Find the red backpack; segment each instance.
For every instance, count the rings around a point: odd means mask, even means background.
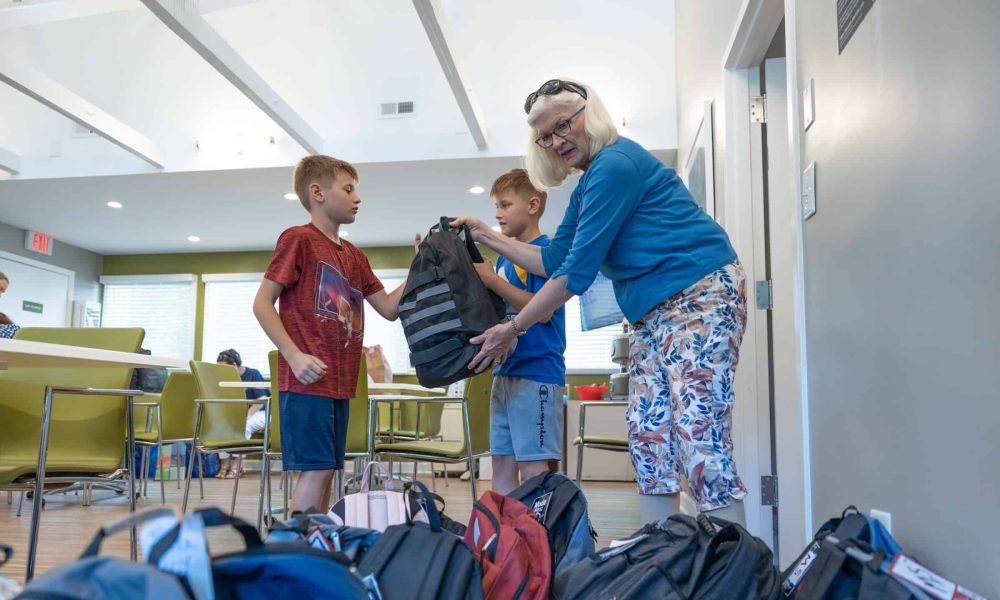
[[[482,574],[482,585],[486,600],[499,599],[544,600],[548,598],[552,579],[551,557],[546,528],[538,522],[534,513],[524,503],[488,490],[474,505],[468,528],[464,539],[478,560]]]

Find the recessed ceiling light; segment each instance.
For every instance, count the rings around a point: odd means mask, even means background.
[[[124,206],[119,202],[115,201],[109,201],[106,203],[108,207],[115,209],[120,209]]]
[[[285,199],[290,201],[298,199],[298,195],[293,192],[290,192],[283,195]]]
[[[501,227],[498,225],[494,225],[496,226],[492,226],[491,229],[496,232],[500,232],[501,231]]]
[[[341,230],[339,233],[339,237],[347,237],[349,236],[349,232],[345,230]]]
[[[189,242],[200,242],[201,238],[197,236],[193,235],[190,235],[186,237]]]
[[[476,185],[469,188],[469,192],[475,194],[480,194],[484,192],[485,191],[483,187],[478,185]]]

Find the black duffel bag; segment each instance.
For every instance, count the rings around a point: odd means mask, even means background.
[[[484,261],[465,226],[457,233],[449,229],[450,217],[441,217],[440,221],[421,243],[410,267],[408,279],[399,304],[399,315],[410,351],[410,359],[420,384],[426,387],[445,386],[473,375],[467,366],[479,351],[480,346],[470,344],[469,340],[497,324],[505,317],[505,307],[501,298],[486,288],[472,263]]]
[[[479,600],[483,598],[480,570],[471,551],[460,537],[442,529],[438,510],[427,488],[420,482],[412,481],[411,493],[423,494],[429,523],[414,522],[407,516],[407,523],[388,527],[365,556],[357,570],[364,577],[372,576],[385,600],[401,599],[414,600]]]
[[[692,599],[749,600],[778,598],[779,588],[778,572],[772,562],[772,553],[764,542],[752,536],[740,525],[702,514],[696,518],[685,515],[674,515],[662,521],[646,525],[621,545],[603,550],[578,563],[557,578],[554,590],[556,597],[567,599]]]

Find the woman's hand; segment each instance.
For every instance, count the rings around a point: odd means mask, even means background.
[[[480,241],[480,238],[485,232],[490,230],[488,225],[480,219],[470,216],[464,216],[456,218],[450,222],[451,229],[460,229],[463,224],[468,228],[474,242]]]
[[[508,322],[502,322],[469,341],[475,345],[482,344],[481,350],[467,366],[478,374],[487,368],[494,368],[504,363],[516,342],[517,334]]]

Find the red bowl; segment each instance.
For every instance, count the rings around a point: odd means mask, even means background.
[[[607,385],[606,383],[599,386],[590,385],[578,386],[574,386],[574,387],[580,400],[599,400],[603,398],[607,389]]]

